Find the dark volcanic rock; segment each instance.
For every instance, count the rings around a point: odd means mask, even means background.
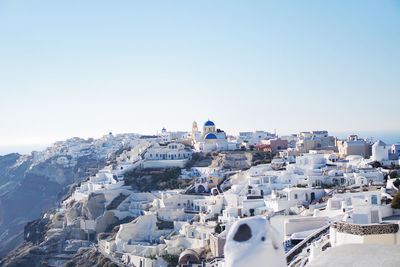
[[[24,162],[19,154],[11,154],[0,158],[0,252],[0,256],[4,255],[17,246],[23,239],[23,231],[25,224],[40,217],[45,212],[58,206],[61,199],[68,191],[71,184],[81,181],[90,175],[93,175],[106,164],[104,159],[100,160],[94,155],[88,155],[78,158],[75,165],[65,167],[56,163],[54,158],[50,158],[43,162],[33,164],[32,156],[23,156]],[[1,191],[2,185],[10,189],[6,191]],[[94,214],[98,216],[103,212]],[[15,164],[20,160],[20,164]],[[89,210],[97,210],[94,208]]]
[[[111,201],[109,205],[107,205],[106,210],[110,210],[118,208],[118,206],[130,195],[125,195],[121,193]]]
[[[39,220],[32,221],[27,224],[24,228],[24,239],[29,242],[31,242],[34,244],[38,244],[44,241],[45,233],[48,230],[50,221],[47,219],[37,219]]]
[[[0,196],[6,194],[18,185],[18,184],[24,177],[25,172],[27,171],[33,161],[30,157],[26,157],[26,160],[22,161],[21,158],[22,156],[16,153],[12,153],[14,154],[9,154],[4,156],[0,156]],[[18,160],[21,160],[21,164],[17,164]]]
[[[99,252],[95,249],[81,249],[74,257],[74,258],[69,261],[65,264],[65,267],[90,267],[94,266],[111,267],[118,267],[119,265],[113,262],[109,259],[105,257]]]
[[[42,264],[42,255],[39,253],[37,253],[40,249],[34,246],[33,247],[31,243],[24,243],[23,245],[19,247],[8,255],[7,258],[3,259],[0,263],[0,266],[9,267],[31,267],[46,266]]]

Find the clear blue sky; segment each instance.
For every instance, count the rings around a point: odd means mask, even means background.
[[[296,132],[300,130],[323,129],[337,131],[400,130],[400,1],[146,1],[60,1],[2,0],[0,5],[0,144],[26,144],[49,142],[73,136],[97,137],[110,131],[123,132],[153,133],[165,126],[170,130],[189,130],[194,119],[202,123],[210,117],[218,126],[232,134],[241,130],[276,129],[280,132]]]

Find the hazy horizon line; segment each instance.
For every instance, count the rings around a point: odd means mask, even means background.
[[[108,134],[106,133],[98,137],[93,137],[72,136],[67,138],[61,139],[61,138],[54,141],[43,142],[21,143],[0,143],[0,156],[2,156],[13,153],[17,153],[25,155],[30,153],[33,151],[41,151],[54,144],[55,142],[62,141],[76,137],[84,139],[94,138],[95,140],[104,136]],[[363,138],[367,139],[372,138],[375,140],[381,140],[389,144],[400,143],[400,129],[398,130],[370,130],[366,131],[362,130],[358,131],[327,131],[331,136],[335,136],[342,139],[346,137],[351,134],[356,134]],[[286,136],[298,133],[302,131],[298,131],[293,133],[281,133],[277,132],[277,136]],[[121,133],[114,133],[117,134],[140,134],[142,133],[129,132]],[[239,135],[238,134],[231,134],[233,135]],[[307,131],[313,131],[312,129]],[[147,133],[141,134],[146,135]]]
[[[106,131],[102,134],[88,135],[83,134],[81,135],[73,135],[53,138],[49,141],[44,140],[28,142],[24,141],[20,142],[9,142],[3,143],[2,144],[0,140],[0,146],[15,146],[38,145],[51,144],[60,141],[64,141],[73,138],[91,139],[90,138],[98,139],[111,133],[116,135],[125,134],[151,135],[156,135],[160,133],[161,129],[159,131],[151,132],[126,132],[128,131],[122,132]],[[394,130],[333,130],[319,129],[315,129],[291,131],[285,131],[279,132],[277,129],[276,132],[277,136],[285,136],[297,134],[301,132],[324,131],[328,131],[329,135],[333,136],[337,135],[350,134],[359,134],[363,135],[370,134],[399,134],[400,139],[400,129]],[[228,135],[234,136],[238,136],[240,132],[248,132],[265,131],[271,133],[275,133],[275,129],[271,130],[261,129],[256,129],[254,130],[243,130],[235,132],[225,131]],[[169,132],[190,132],[190,130],[167,130]],[[359,136],[362,137],[368,138],[368,136]]]

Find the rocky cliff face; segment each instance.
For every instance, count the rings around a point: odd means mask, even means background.
[[[106,210],[105,203],[105,197],[103,193],[92,193],[89,197],[66,206],[63,212],[57,211],[51,211],[46,213],[40,218],[26,224],[23,231],[24,242],[19,246],[0,260],[0,266],[15,267],[64,266],[93,266],[106,267],[119,266],[105,257],[98,251],[93,238],[89,238],[80,227],[81,220],[96,220],[96,232],[99,233],[107,231],[109,234],[114,227],[122,223],[130,222],[134,218],[128,217],[122,220],[117,218],[112,210]],[[116,197],[108,207],[116,207],[128,196],[121,194]]]
[[[261,164],[270,163],[273,157],[273,154],[268,152],[254,151],[222,151],[224,152],[214,151],[216,152],[204,153],[194,153],[191,162],[190,160],[187,167],[210,167],[227,169],[236,170],[247,169],[255,165]]]
[[[215,156],[212,162],[211,167],[221,167],[225,169],[239,169],[250,168],[252,164],[252,155],[251,153],[247,153],[240,151],[235,151],[233,152],[220,153],[216,156]]]
[[[32,158],[27,156],[22,156],[16,153],[12,153],[14,154],[9,154],[4,156],[0,156],[0,196],[15,188],[18,184],[23,178],[25,173],[32,163]]]
[[[70,226],[63,229],[52,228],[54,221],[54,216],[51,221],[52,214],[46,214],[41,218],[27,224],[24,230],[25,242],[2,259],[0,259],[0,266],[15,267],[63,266],[77,255],[77,258],[83,257],[79,251],[80,249],[84,249],[84,251],[91,251],[93,247],[89,241],[78,240],[72,241],[70,239],[73,234],[73,230]],[[98,258],[93,256],[92,261],[88,260],[88,264],[92,264]],[[68,265],[71,266],[81,266],[79,265]],[[85,265],[88,266],[95,266],[93,265]]]
[[[57,163],[57,156],[50,157],[45,160],[39,161],[35,161],[34,156],[23,156],[16,154],[12,154],[0,157],[0,256],[4,255],[21,243],[23,240],[23,230],[26,223],[37,218],[46,211],[57,206],[62,197],[68,190],[71,184],[81,181],[90,175],[94,175],[99,169],[105,166],[105,159],[99,159],[94,152],[93,154],[85,155],[77,158],[74,164],[64,165]]]

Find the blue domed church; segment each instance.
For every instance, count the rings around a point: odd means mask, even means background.
[[[227,137],[225,132],[219,129],[216,129],[215,123],[209,120],[205,122],[203,128],[203,132],[202,137],[203,141],[208,142],[226,141]]]
[[[217,129],[215,124],[212,120],[207,120],[204,124],[202,134],[198,130],[197,123],[193,121],[192,132],[192,141],[194,146],[197,151],[201,151],[206,152],[217,150],[228,150],[227,136],[225,132],[219,129]],[[235,147],[236,150],[236,144]]]

